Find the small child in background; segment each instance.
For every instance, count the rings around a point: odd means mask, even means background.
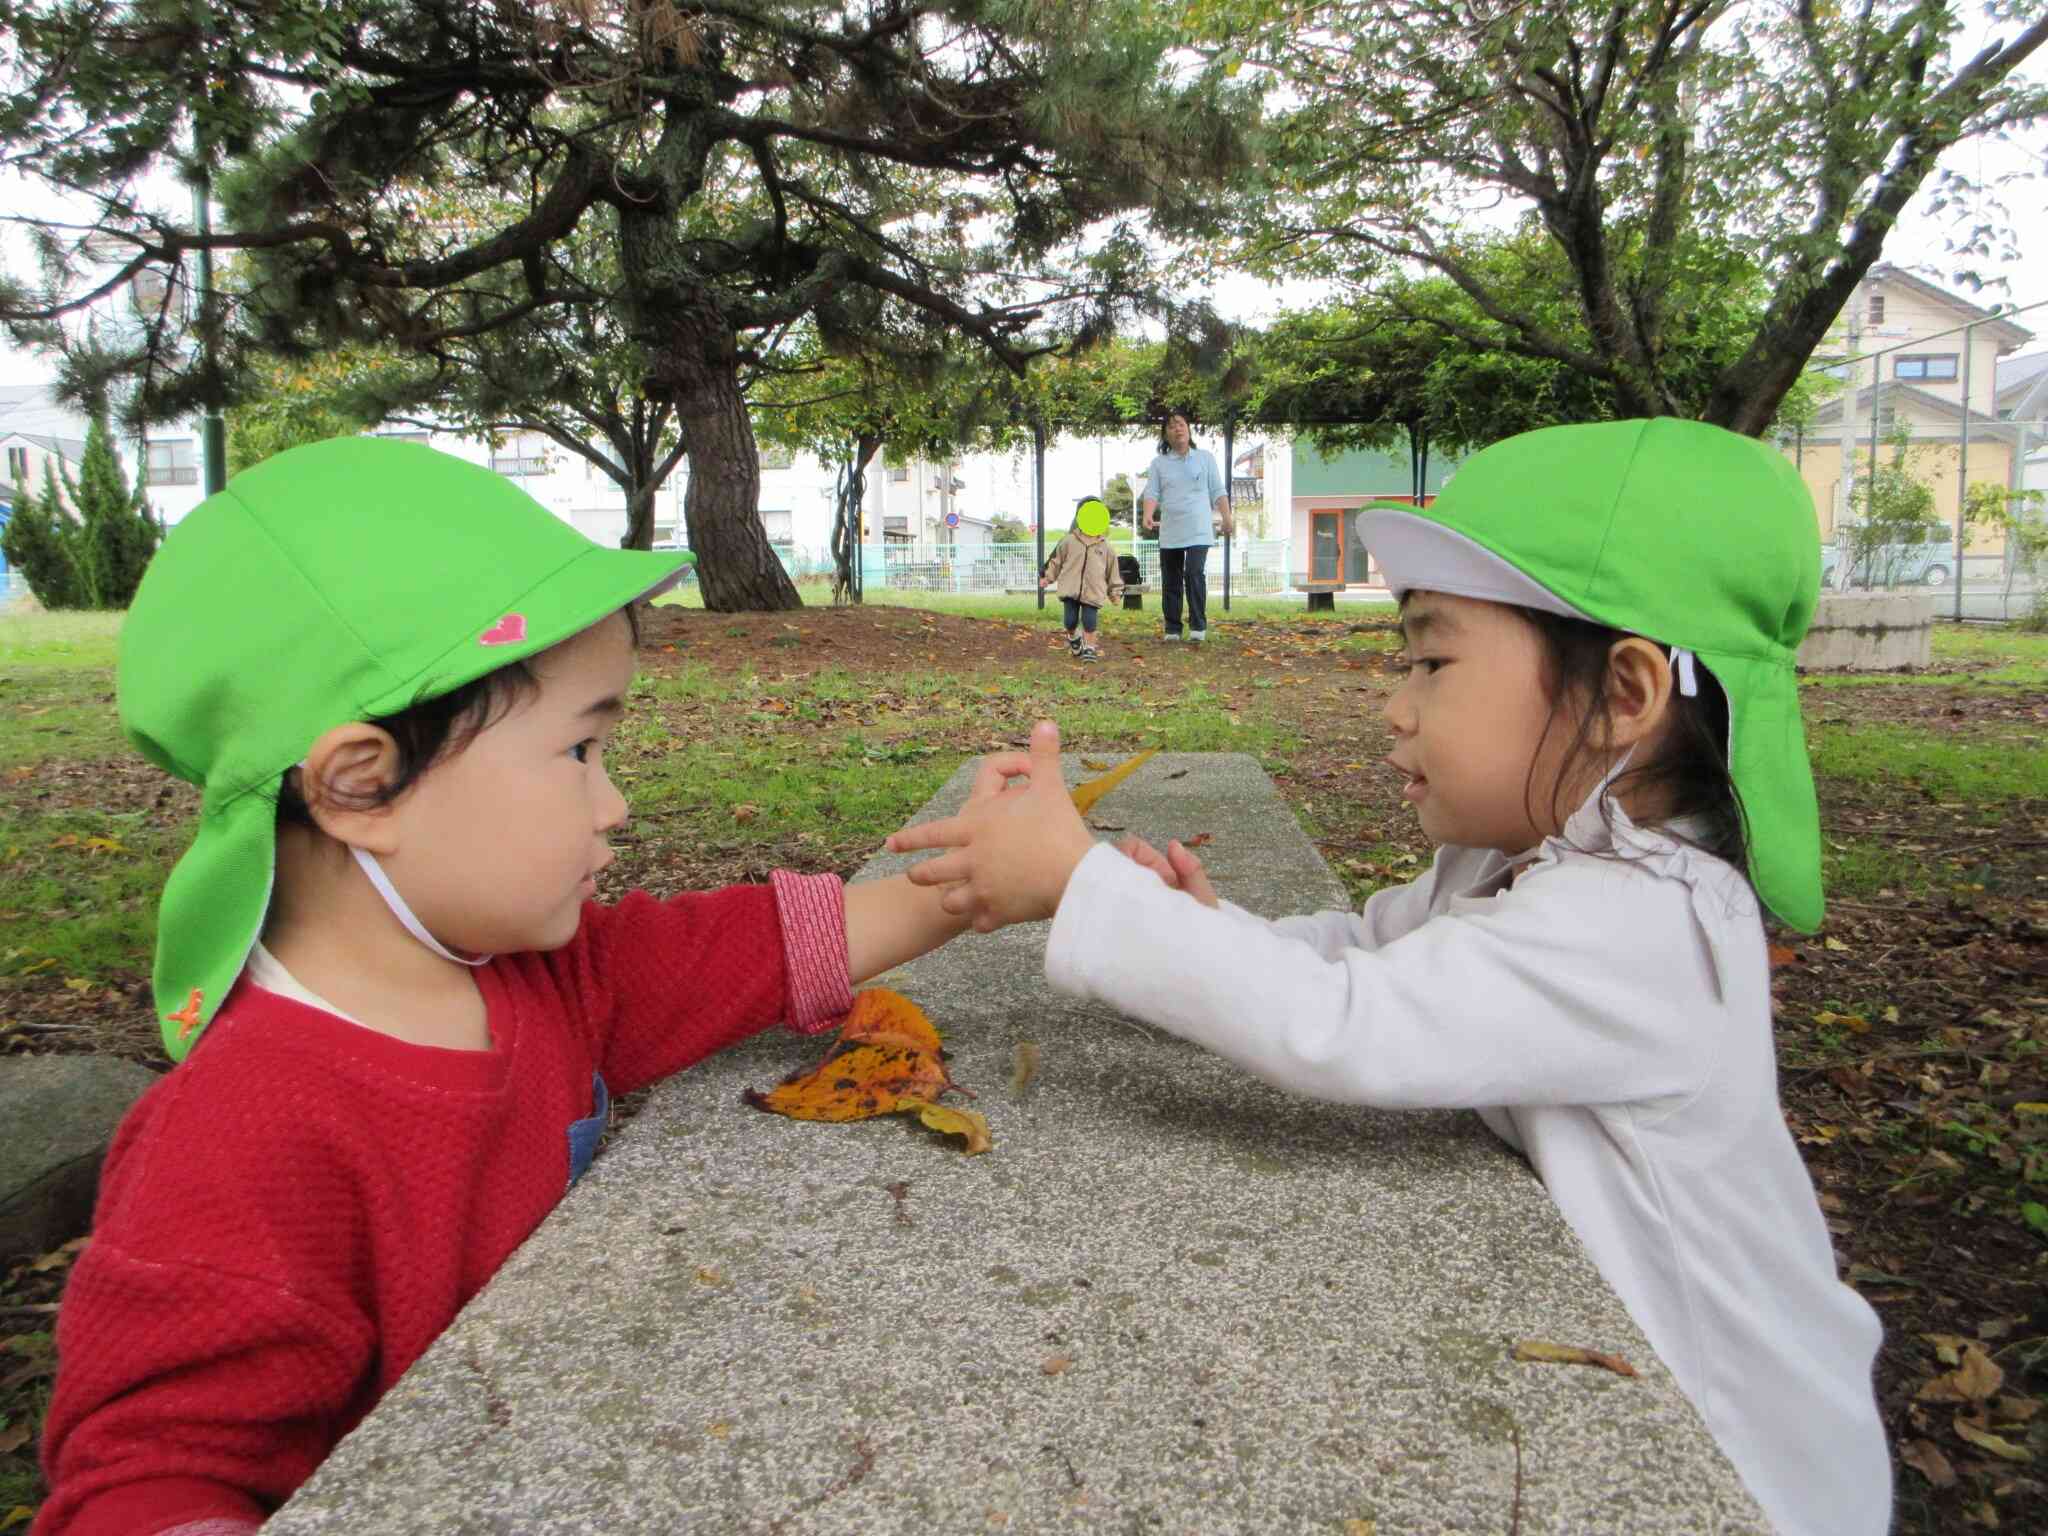
[[[982,929],[1051,916],[1045,970],[1054,987],[1172,1030],[1296,1094],[1385,1107],[1468,1107],[1524,1155],[1779,1532],[1874,1536],[1890,1524],[1891,1469],[1870,1376],[1882,1329],[1869,1305],[1839,1281],[1825,1221],[1778,1102],[1763,907],[1808,932],[1823,918],[1819,826],[1793,662],[1818,596],[1818,541],[1811,498],[1793,467],[1770,446],[1699,423],[1669,418],[1554,428],[1508,439],[1470,458],[1434,505],[1363,508],[1358,531],[1400,597],[1408,676],[1386,704],[1394,767],[1438,852],[1427,876],[1346,911],[1269,921],[1219,901],[1200,862],[1180,844],[1096,846],[1062,783],[1056,729],[1042,722],[1027,753],[989,758],[961,815],[893,834],[891,849],[950,848],[910,878],[951,885],[944,904]]]
[[[1072,528],[1047,560],[1039,582],[1041,590],[1057,582],[1070,652],[1086,662],[1100,660],[1097,636],[1100,608],[1122,598],[1123,584],[1115,553],[1106,538],[1110,515],[1106,504],[1094,496],[1079,502]]]
[[[125,731],[146,757],[204,790],[194,841],[170,875],[161,904],[154,987],[173,1068],[124,1120],[103,1171],[94,1236],[69,1282],[58,1330],[61,1365],[42,1445],[51,1488],[36,1536],[233,1536],[255,1530],[318,1466],[567,1192],[593,1158],[613,1094],[635,1090],[776,1023],[817,1031],[851,1006],[850,985],[938,945],[963,925],[905,878],[856,884],[778,871],[767,885],[600,904],[592,898],[627,810],[602,761],[635,677],[635,603],[678,579],[687,555],[619,551],[592,543],[499,475],[415,444],[355,437],[289,450],[239,475],[174,528],[148,570],[122,630],[118,702]]]

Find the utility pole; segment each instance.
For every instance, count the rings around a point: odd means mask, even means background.
[[[206,496],[212,496],[224,487],[226,475],[224,422],[217,404],[207,405],[202,424],[203,483]],[[197,253],[199,314],[203,369],[210,382],[213,371],[215,314],[210,247],[203,242]],[[210,237],[210,176],[203,163],[194,186],[195,222],[202,242]]]
[[[1843,526],[1850,518],[1853,508],[1853,489],[1856,471],[1857,414],[1855,409],[1857,388],[1858,356],[1861,347],[1863,319],[1866,302],[1864,283],[1859,281],[1847,305],[1845,388],[1841,406],[1840,462],[1834,520],[1835,538],[1839,549]],[[1874,410],[1876,385],[1874,376],[1872,389]],[[1841,566],[1838,573],[1846,577],[1846,566]],[[1875,463],[1876,443],[1873,439],[1872,454]]]

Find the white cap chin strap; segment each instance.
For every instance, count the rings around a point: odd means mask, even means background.
[[[423,925],[397,890],[374,856],[359,847],[352,847],[351,852],[393,915],[415,939],[438,956],[455,963],[473,967],[484,965],[492,959],[492,954],[470,957],[455,953],[440,943]]]

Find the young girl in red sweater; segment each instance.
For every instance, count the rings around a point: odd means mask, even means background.
[[[70,1282],[58,1331],[61,1368],[42,1448],[51,1486],[37,1536],[241,1536],[289,1497],[537,1225],[591,1161],[612,1094],[637,1089],[775,1023],[820,1030],[850,1007],[850,984],[932,948],[963,926],[905,878],[857,884],[777,872],[768,885],[602,905],[592,899],[626,809],[602,762],[634,675],[633,602],[675,581],[686,558],[596,546],[495,474],[416,445],[358,437],[294,449],[244,473],[170,532],[123,626],[118,698],[125,731],[146,756],[204,790],[197,837],[166,883],[154,987],[174,1070],[147,1093],[121,1128],[105,1167],[94,1238]]]

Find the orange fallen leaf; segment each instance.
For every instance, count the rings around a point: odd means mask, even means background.
[[[1182,840],[1182,847],[1191,849],[1205,846],[1212,842],[1214,833],[1203,832]]]
[[[1064,1355],[1056,1355],[1047,1358],[1042,1364],[1041,1369],[1046,1376],[1058,1376],[1068,1370],[1073,1363],[1072,1358]]]
[[[859,993],[826,1060],[813,1070],[795,1072],[766,1093],[748,1089],[743,1098],[753,1107],[797,1119],[842,1122],[895,1113],[915,1113],[930,1129],[966,1137],[969,1154],[987,1150],[993,1145],[984,1116],[936,1103],[945,1092],[970,1092],[952,1082],[936,1030],[914,1002],[888,989],[876,988]]]
[[[752,804],[744,803],[734,806],[732,813],[732,818],[735,822],[744,823],[749,822],[759,816],[759,807]]]
[[[1775,969],[1800,962],[1802,957],[1796,949],[1776,944],[1768,946],[1768,964],[1771,969]]]
[[[1623,1357],[1576,1346],[1562,1345],[1542,1340],[1527,1339],[1516,1342],[1511,1357],[1517,1361],[1588,1365],[1600,1367],[1632,1379],[1638,1375],[1635,1370]]]

